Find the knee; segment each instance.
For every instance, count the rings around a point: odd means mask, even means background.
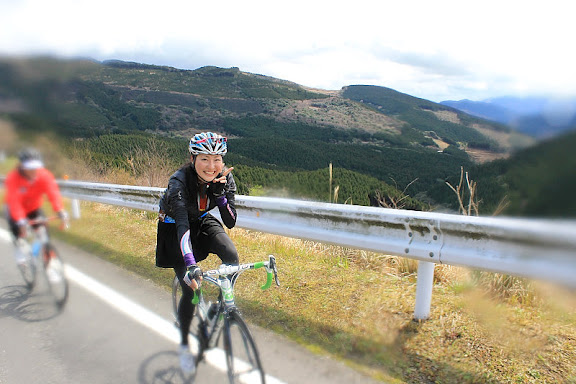
[[[224,263],[232,265],[238,265],[239,263],[239,258],[238,253],[235,247],[232,244],[232,247],[227,247],[225,251],[223,256],[221,258]]]

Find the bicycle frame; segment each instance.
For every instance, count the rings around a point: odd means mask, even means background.
[[[46,224],[49,219],[42,218],[31,221],[28,225],[28,229],[27,231],[29,235],[26,239],[17,239],[18,246],[25,250],[27,249],[31,249],[32,259],[32,263],[39,258],[40,252],[49,242],[48,229],[47,231]]]

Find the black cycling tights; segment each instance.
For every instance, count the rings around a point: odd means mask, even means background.
[[[181,345],[188,345],[188,335],[190,330],[190,326],[194,313],[195,305],[191,303],[194,296],[194,292],[183,280],[185,274],[187,270],[185,267],[175,267],[174,270],[182,288],[182,295],[178,309],[178,320],[180,325],[181,337]],[[238,255],[234,244],[225,232],[220,232],[208,240],[210,242],[209,246],[210,252],[218,255],[223,264],[238,265]]]

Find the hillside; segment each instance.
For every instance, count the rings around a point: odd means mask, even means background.
[[[328,183],[312,185],[314,178],[308,175],[320,170],[325,173],[329,163],[358,175],[373,178],[361,183],[372,185],[371,189],[347,187],[347,195],[341,198],[368,204],[380,190],[399,196],[406,186],[408,195],[427,201],[433,188],[444,185],[443,180],[459,173],[460,167],[471,168],[474,164],[505,157],[532,142],[503,125],[473,117],[455,109],[382,87],[370,86],[348,86],[339,91],[314,90],[286,81],[244,72],[237,68],[202,67],[196,70],[182,70],[168,67],[115,61],[101,63],[88,60],[58,60],[50,58],[0,59],[0,114],[13,121],[24,135],[49,131],[54,132],[66,142],[70,151],[89,150],[94,166],[101,168],[119,167],[130,171],[127,158],[134,156],[136,137],[156,137],[165,149],[201,130],[216,131],[228,135],[231,150],[226,159],[229,165],[245,166],[244,191],[260,186],[271,189],[288,189],[288,194],[323,200],[329,199]],[[185,151],[173,150],[166,155],[176,164],[186,157]],[[423,204],[415,202],[407,207],[420,210]],[[254,169],[269,176],[258,178]],[[295,178],[279,176],[291,174],[301,175]]]
[[[426,131],[432,131],[447,143],[499,151],[509,149],[510,145],[492,140],[482,132],[469,133],[480,128],[506,133],[507,128],[479,119],[470,117],[451,108],[396,92],[382,87],[348,87],[339,92],[316,92],[293,83],[260,75],[243,72],[236,68],[203,67],[193,71],[150,65],[113,61],[101,63],[90,61],[62,61],[46,58],[17,59],[2,61],[0,67],[2,83],[0,93],[5,105],[9,100],[45,113],[48,106],[56,109],[59,120],[73,127],[76,135],[90,135],[107,129],[126,130],[146,130],[158,132],[175,132],[188,137],[188,131],[207,128],[218,130],[226,118],[239,119],[252,116],[266,117],[280,122],[295,122],[317,127],[326,127],[399,137],[403,136],[402,127],[418,131],[410,140],[411,144],[421,142],[435,147],[435,142],[426,139]],[[359,101],[371,99],[375,96],[388,101],[375,100],[376,108]],[[377,103],[395,106],[390,109]]]

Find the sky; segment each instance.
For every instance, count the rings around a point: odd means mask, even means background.
[[[576,55],[573,42],[575,5],[569,0],[523,1],[511,0],[373,0],[369,1],[279,0],[174,0],[160,1],[138,0],[0,0],[0,56],[46,54],[64,58],[87,57],[99,60],[116,59],[188,69],[211,65],[222,67],[238,67],[243,71],[271,76],[314,88],[337,90],[347,85],[362,84],[383,86],[433,101],[469,99],[478,100],[508,95],[561,97],[576,96]]]

